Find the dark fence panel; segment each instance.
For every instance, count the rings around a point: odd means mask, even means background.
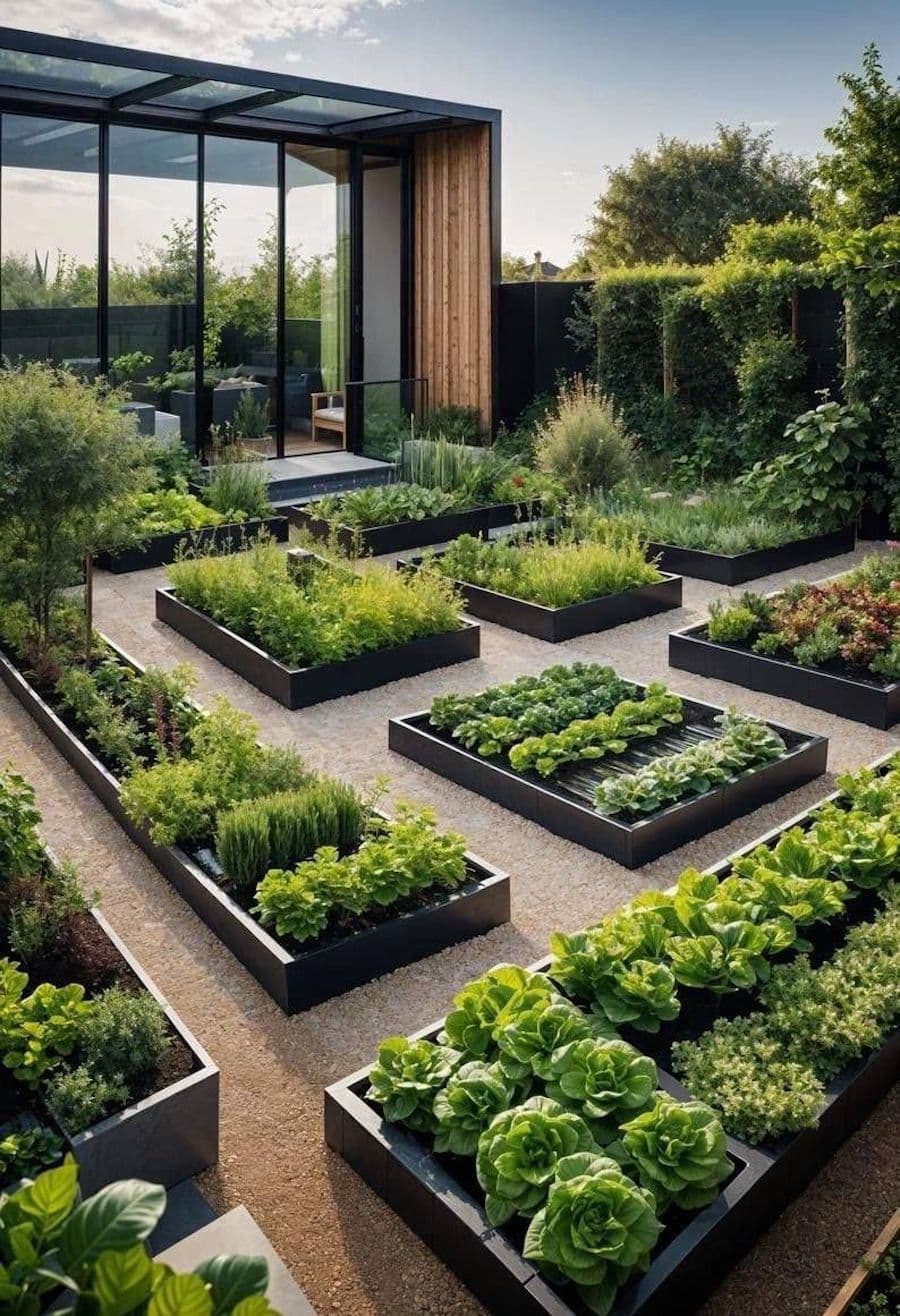
[[[588,371],[593,363],[591,353],[577,348],[569,339],[565,323],[574,312],[576,293],[590,286],[588,281],[566,282],[541,281],[524,283],[503,283],[499,290],[499,318],[500,386],[497,410],[500,420],[511,425],[538,394],[555,392],[559,377]]]
[[[826,286],[821,288],[811,287],[799,290],[797,309],[797,329],[798,337],[807,354],[807,383],[811,393],[823,389],[829,389],[833,397],[839,397],[841,390],[841,368],[844,350],[841,334],[843,304],[842,295],[832,288]]]

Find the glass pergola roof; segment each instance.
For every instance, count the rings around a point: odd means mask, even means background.
[[[375,91],[291,76],[207,63],[0,27],[0,102],[12,109],[61,115],[75,108],[104,111],[142,118],[177,118],[196,126],[212,122],[309,133],[320,136],[422,130],[458,122],[496,121],[497,111],[392,93]]]

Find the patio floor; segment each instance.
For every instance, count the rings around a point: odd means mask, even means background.
[[[87,885],[101,889],[105,913],[222,1069],[221,1161],[200,1183],[207,1196],[222,1208],[243,1204],[251,1211],[319,1312],[350,1316],[476,1316],[482,1309],[462,1285],[340,1159],[324,1149],[321,1092],[326,1084],[367,1063],[381,1037],[413,1030],[442,1015],[459,985],[502,959],[527,963],[544,953],[551,930],[578,928],[647,886],[665,887],[687,864],[706,866],[826,793],[836,771],[862,764],[900,743],[897,733],[879,732],[821,712],[667,668],[668,632],[704,617],[710,600],[729,591],[704,582],[685,580],[685,609],[554,646],[482,622],[482,659],[295,713],[280,707],[154,619],[154,591],[165,572],[150,571],[128,576],[98,575],[94,596],[99,627],[143,662],[195,664],[201,702],[221,693],[255,715],[268,742],[299,745],[313,765],[363,784],[384,771],[391,776],[391,796],[436,804],[443,825],[465,832],[471,848],[513,875],[513,922],[295,1018],[286,1018],[133,845],[5,690],[0,689],[0,762],[12,762],[36,785],[48,844],[78,862]],[[831,739],[830,775],[636,872],[549,833],[387,751],[387,717],[424,709],[437,692],[472,690],[575,658],[609,662],[634,680],[663,679],[683,694],[741,707]],[[894,1095],[763,1238],[703,1309],[703,1316],[812,1316],[820,1312],[895,1207],[900,1102]],[[805,574],[818,579],[847,569],[862,553],[808,567]],[[760,592],[786,584],[796,571],[755,583]]]

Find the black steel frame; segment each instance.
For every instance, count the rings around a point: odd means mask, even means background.
[[[408,141],[398,146],[395,138],[451,126],[485,123],[490,130],[490,200],[492,281],[492,395],[495,409],[499,382],[499,356],[496,329],[501,254],[500,211],[500,114],[498,110],[227,65],[0,27],[0,49],[154,72],[160,77],[146,86],[104,97],[0,85],[0,112],[62,118],[98,125],[98,258],[97,353],[102,374],[108,372],[109,134],[110,124],[180,131],[196,136],[198,156],[197,195],[197,249],[195,333],[195,394],[199,422],[203,371],[203,209],[205,189],[204,148],[206,135],[275,142],[278,148],[278,192],[279,244],[276,358],[278,372],[276,432],[277,456],[283,456],[285,412],[284,273],[285,231],[285,147],[288,142],[321,145],[325,140],[350,154],[350,340],[347,380],[362,379],[364,372],[362,333],[363,318],[362,159],[366,153],[398,158],[402,167],[401,379],[411,376],[413,359],[413,236],[412,207],[414,164]],[[240,113],[270,103],[276,111],[277,101],[306,95],[384,106],[385,114],[326,126],[249,116]],[[149,104],[147,99],[209,80],[260,88],[260,93],[197,109]],[[395,140],[389,144],[379,141],[379,132]],[[202,427],[197,423],[198,446]]]

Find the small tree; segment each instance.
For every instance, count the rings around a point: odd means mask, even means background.
[[[27,604],[35,622],[39,653],[45,654],[50,643],[52,609],[62,590],[76,579],[80,562],[86,561],[89,584],[92,555],[105,545],[103,525],[113,525],[109,504],[146,482],[145,447],[135,438],[134,419],[119,412],[120,397],[52,366],[35,363],[0,371],[0,536],[10,555],[5,566],[8,587]],[[90,651],[91,610],[88,596],[86,649]]]

